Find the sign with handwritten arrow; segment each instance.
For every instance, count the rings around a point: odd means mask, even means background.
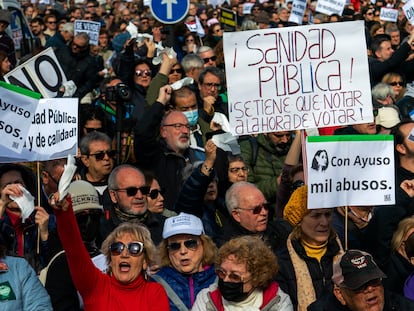
[[[187,15],[190,3],[189,0],[150,0],[150,7],[152,15],[160,22],[166,24],[173,24],[178,22],[182,20]]]

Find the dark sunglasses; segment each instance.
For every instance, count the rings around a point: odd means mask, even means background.
[[[399,82],[390,82],[389,85],[394,86],[398,86],[396,85],[402,86],[405,84],[401,81],[397,81]]]
[[[148,194],[150,198],[154,200],[154,199],[158,198],[159,194],[164,195],[165,192],[164,189],[154,189],[152,190],[151,190]]]
[[[182,69],[171,69],[170,74],[179,73],[177,74],[182,74],[183,73]]]
[[[88,134],[89,133],[96,131],[100,131],[103,129],[101,128],[94,128],[84,127],[84,128]]]
[[[198,241],[194,239],[190,239],[183,242],[184,245],[187,249],[192,250],[196,250],[198,246]],[[173,243],[169,243],[167,247],[169,251],[176,251],[180,249],[182,244],[182,243],[178,242],[171,242]]]
[[[56,21],[49,21],[46,23],[51,24],[55,24],[58,22]]]
[[[109,248],[110,248],[111,255],[116,256],[122,255],[121,254],[125,248],[127,248],[130,255],[133,256],[137,256],[141,254],[143,252],[144,248],[144,244],[141,242],[131,242],[126,245],[121,242],[115,242],[111,244]]]
[[[208,63],[211,59],[211,61],[216,61],[217,57],[216,56],[212,56],[212,57],[203,58],[204,63]]]
[[[259,214],[262,210],[262,209],[266,209],[264,210],[269,211],[270,207],[270,205],[269,203],[266,203],[259,205],[253,208],[243,208],[237,207],[237,209],[241,210],[252,211],[255,215]]]
[[[143,76],[147,76],[147,77],[151,76],[152,72],[151,70],[138,70],[135,72],[136,76],[140,77]]]
[[[143,186],[141,187],[130,187],[123,189],[114,189],[114,191],[117,191],[126,192],[127,196],[131,197],[136,195],[138,191],[140,191],[142,195],[148,195],[150,191],[150,187],[148,186]]]
[[[116,153],[116,151],[115,150],[111,150],[109,151],[102,151],[92,154],[87,155],[90,156],[94,156],[97,161],[100,161],[104,159],[106,154],[110,158],[111,158],[115,157]]]
[[[370,281],[366,283],[360,287],[352,291],[355,293],[361,293],[365,292],[368,288],[369,287],[377,287],[382,285],[382,278],[378,278]]]

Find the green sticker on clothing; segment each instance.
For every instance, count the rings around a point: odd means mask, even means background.
[[[0,301],[11,300],[16,300],[16,297],[10,284],[7,280],[6,282],[0,283]]]

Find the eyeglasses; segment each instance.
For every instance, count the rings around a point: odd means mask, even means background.
[[[221,85],[216,83],[203,83],[203,85],[210,89],[213,88],[217,89],[219,92],[221,89]]]
[[[396,85],[400,86],[403,86],[404,85],[402,81],[397,81],[393,82],[390,82],[389,85],[392,86],[398,86]]]
[[[109,151],[102,151],[92,154],[88,154],[88,156],[94,156],[97,161],[100,161],[104,159],[106,154],[110,158],[111,158],[115,157],[116,153],[116,151],[115,150],[111,150]]]
[[[245,283],[244,280],[243,276],[241,276],[238,274],[234,272],[231,272],[229,273],[224,270],[220,268],[216,268],[216,273],[219,278],[223,280],[227,277],[225,276],[227,276],[230,282],[235,283]]]
[[[268,203],[264,203],[262,204],[257,206],[253,208],[243,208],[237,207],[236,209],[242,210],[251,211],[256,215],[259,214],[264,208],[267,212],[269,210],[270,206],[270,204]]]
[[[183,243],[186,248],[190,250],[196,250],[198,246],[198,241],[194,239],[190,239],[183,242]],[[167,245],[168,250],[172,251],[176,251],[182,248],[182,243],[178,242],[172,242]]]
[[[56,21],[49,21],[46,23],[51,24],[55,24],[58,22]]]
[[[164,195],[165,192],[164,189],[154,189],[152,190],[148,193],[148,195],[149,197],[154,200],[154,199],[158,198],[159,194]]]
[[[147,77],[151,76],[152,72],[151,70],[138,70],[135,72],[136,76],[140,77],[143,76],[147,76]]]
[[[229,168],[229,170],[231,173],[235,173],[240,174],[238,173],[242,172],[244,173],[249,172],[249,168],[245,167],[231,167],[233,168]]]
[[[372,12],[368,12],[365,14],[370,16],[375,14]]]
[[[189,42],[194,42],[194,40],[192,39],[187,39],[184,41]]]
[[[100,131],[103,129],[101,128],[94,128],[84,127],[84,128],[88,134],[89,133],[96,131]]]
[[[216,56],[212,56],[212,57],[203,58],[204,63],[206,64],[207,63],[211,60],[212,61],[216,61],[217,57]]]
[[[144,244],[141,242],[131,242],[126,245],[121,242],[115,242],[110,245],[109,250],[110,248],[111,255],[116,256],[120,256],[123,251],[126,248],[131,256],[138,256],[143,252],[144,248]]]
[[[170,74],[175,74],[173,73],[182,74],[183,73],[182,69],[171,69]]]
[[[134,196],[136,195],[138,191],[140,191],[142,195],[148,195],[150,191],[150,187],[148,186],[143,186],[141,187],[128,187],[124,189],[114,189],[114,191],[126,192],[127,196],[130,197]]]
[[[224,30],[221,28],[217,28],[219,29],[215,29],[214,32],[214,33],[218,33]]]
[[[180,129],[185,128],[189,130],[191,128],[189,124],[176,123],[174,124],[165,124],[162,126],[167,127],[173,127],[177,130],[182,130]]]
[[[369,287],[377,287],[382,285],[382,278],[378,278],[370,281],[366,283],[360,287],[352,291],[357,294],[365,292],[368,288]]]

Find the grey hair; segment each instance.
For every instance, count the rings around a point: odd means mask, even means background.
[[[92,142],[98,141],[102,141],[107,143],[111,146],[112,141],[110,137],[106,134],[98,131],[94,131],[94,132],[89,133],[82,138],[80,142],[79,147],[81,155],[89,155],[90,151],[90,147],[89,147]]]
[[[188,54],[182,59],[181,64],[181,65],[185,73],[191,72],[190,71],[191,69],[196,68],[203,68],[204,62],[198,55],[192,54]]]
[[[240,204],[240,200],[246,188],[253,188],[259,190],[256,185],[252,183],[243,181],[239,181],[241,182],[234,183],[227,191],[225,195],[225,203],[229,213],[231,215],[233,210],[234,210],[238,208]]]
[[[386,96],[391,96],[394,100],[395,98],[395,93],[393,88],[389,85],[381,82],[381,83],[376,84],[372,89],[371,92],[372,98],[375,100],[384,100],[388,97]]]

